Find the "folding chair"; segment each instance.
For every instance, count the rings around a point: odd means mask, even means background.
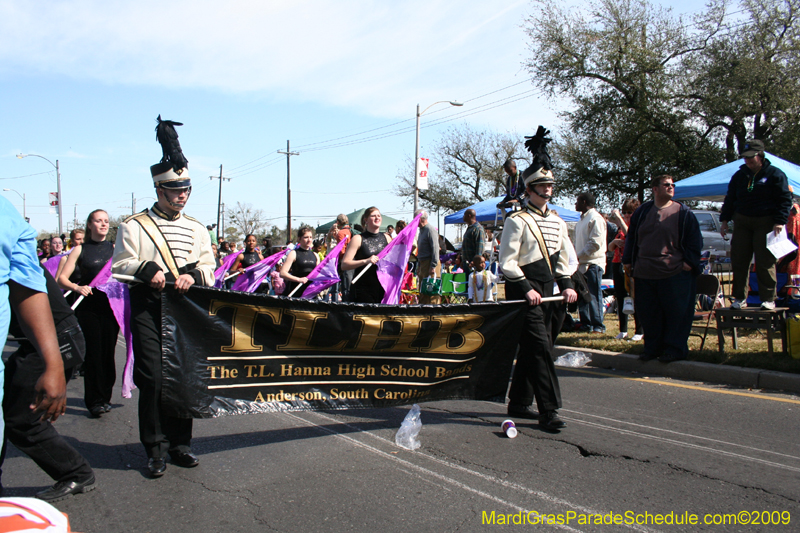
[[[466,303],[468,299],[468,285],[467,274],[463,273],[453,275],[452,283],[453,289],[451,303]]]
[[[695,336],[702,339],[700,350],[703,349],[712,318],[718,305],[719,298],[720,284],[719,280],[716,276],[708,274],[700,274],[697,278],[696,282],[697,300],[698,300],[693,320],[693,324],[690,332],[690,336]],[[710,309],[704,309],[703,301],[707,296],[710,300]],[[695,330],[703,330],[702,335]]]
[[[442,282],[442,299],[444,303],[451,303],[450,300],[454,292],[453,280],[454,274],[450,273],[443,272],[441,276]]]

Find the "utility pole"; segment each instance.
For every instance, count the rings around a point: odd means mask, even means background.
[[[291,223],[291,211],[292,207],[291,196],[291,190],[290,157],[294,155],[299,155],[299,152],[290,152],[290,141],[287,139],[287,149],[285,152],[278,150],[277,153],[284,154],[287,156],[287,245],[291,240],[291,234],[292,230]]]
[[[231,181],[231,178],[223,178],[223,166],[221,163],[220,168],[220,172],[219,177],[213,176],[209,176],[209,180],[219,179],[219,187],[218,206],[217,227],[220,228],[221,211],[223,207],[222,200],[222,184],[223,180]]]
[[[225,219],[224,217],[225,203],[221,204],[221,225],[218,225],[218,232],[217,234],[219,238],[220,234],[225,240],[225,231],[224,233]]]
[[[132,211],[132,215],[135,215],[136,206],[135,193],[131,192],[132,199],[131,207]]]
[[[63,234],[62,219],[63,205],[63,201],[61,187],[61,180],[59,162],[57,159],[55,164],[57,175],[57,185],[58,207],[58,219],[59,235]]]
[[[77,213],[77,204],[75,204],[74,207],[74,211],[73,230],[75,227],[76,229],[78,224]]]

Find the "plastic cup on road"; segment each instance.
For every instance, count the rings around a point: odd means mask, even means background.
[[[515,438],[517,435],[517,430],[515,424],[512,420],[505,420],[502,424],[501,428],[508,438]]]

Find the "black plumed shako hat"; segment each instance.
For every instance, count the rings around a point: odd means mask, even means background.
[[[188,171],[188,161],[182,152],[175,126],[182,126],[182,123],[168,120],[162,120],[160,114],[157,118],[156,137],[162,148],[162,158],[160,162],[150,167],[152,178],[156,187],[180,189],[191,187],[191,182]]]
[[[553,140],[547,137],[550,131],[540,125],[535,135],[530,137],[526,136],[525,146],[533,156],[532,164],[523,172],[522,177],[527,188],[528,185],[547,184],[554,184],[555,182],[552,170],[552,163],[547,150],[547,144]]]

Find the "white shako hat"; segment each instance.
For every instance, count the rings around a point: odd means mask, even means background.
[[[160,114],[157,118],[156,135],[158,141],[161,145],[163,155],[161,161],[150,168],[155,187],[179,189],[191,187],[191,182],[188,171],[188,161],[183,154],[178,139],[178,135],[174,127],[183,125],[182,123],[161,119]]]
[[[553,140],[546,137],[551,132],[540,125],[535,136],[526,137],[525,146],[533,156],[532,164],[523,172],[522,177],[526,186],[540,184],[554,184],[555,180],[552,170],[552,163],[549,155],[547,151],[547,144]]]

